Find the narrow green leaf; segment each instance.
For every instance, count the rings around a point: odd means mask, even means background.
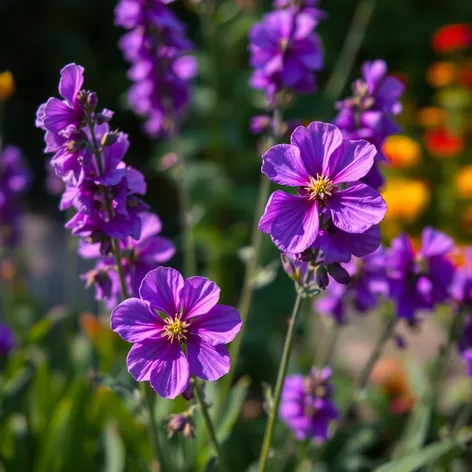
[[[106,429],[104,436],[105,448],[105,463],[104,472],[121,472],[125,471],[126,462],[125,457],[125,450],[123,442],[118,432],[117,425],[115,424],[109,424]]]

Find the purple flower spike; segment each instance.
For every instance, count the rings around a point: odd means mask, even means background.
[[[436,303],[442,303],[447,300],[454,273],[453,265],[446,256],[454,247],[454,243],[451,238],[431,227],[426,227],[423,231],[421,249],[415,254],[411,241],[407,235],[403,234],[392,241],[392,244],[386,259],[387,275],[389,280],[390,296],[396,303],[398,316],[412,322],[416,321],[415,316],[418,310],[432,311]]]
[[[230,359],[225,345],[233,340],[240,330],[242,323],[240,316],[235,308],[217,303],[219,298],[220,290],[214,282],[202,277],[192,277],[184,280],[179,272],[170,268],[159,267],[146,275],[139,290],[140,298],[131,298],[124,301],[113,310],[111,317],[111,328],[125,340],[133,344],[127,359],[128,371],[138,381],[150,381],[152,387],[160,395],[166,398],[174,398],[184,392],[188,387],[191,375],[210,381],[216,380],[228,373],[230,366]]]
[[[313,245],[325,223],[331,219],[335,227],[347,233],[359,234],[364,233],[383,219],[387,209],[386,203],[376,190],[357,181],[367,174],[373,165],[376,152],[375,147],[365,141],[343,141],[342,134],[336,126],[319,122],[313,122],[306,128],[300,126],[292,133],[290,145],[283,144],[274,146],[264,154],[262,170],[274,183],[298,188],[298,196],[279,191],[274,192],[270,198],[259,224],[259,230],[269,234],[281,251],[288,253],[301,253]],[[342,188],[342,184],[351,184],[346,188]]]
[[[287,376],[284,385],[281,397],[281,404],[279,412],[281,418],[293,432],[298,440],[303,440],[309,438],[319,443],[326,441],[329,436],[329,425],[331,421],[337,419],[339,415],[336,407],[332,400],[333,388],[331,381],[331,369],[326,367],[320,370],[313,368],[308,376],[304,377],[298,374]]]
[[[0,324],[0,356],[6,356],[12,351],[15,346],[15,338],[13,333],[9,326],[5,324]]]

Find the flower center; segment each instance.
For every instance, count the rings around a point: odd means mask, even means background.
[[[176,314],[174,318],[168,316],[164,321],[166,325],[163,330],[162,337],[166,337],[172,343],[176,337],[179,342],[186,339],[186,333],[188,332],[189,322],[183,321],[181,319],[182,314]]]
[[[310,200],[315,200],[320,202],[325,203],[328,198],[337,190],[337,187],[333,185],[332,181],[328,178],[322,175],[317,174],[316,178],[312,176],[309,177],[309,182],[305,189],[307,191],[307,195]]]

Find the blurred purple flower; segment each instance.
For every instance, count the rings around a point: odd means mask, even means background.
[[[115,10],[115,24],[131,30],[121,38],[119,45],[125,58],[132,65],[127,75],[134,83],[129,90],[128,101],[135,112],[146,117],[145,130],[152,137],[166,131],[170,121],[174,122],[185,110],[190,99],[189,82],[196,74],[197,64],[193,57],[186,55],[192,48],[191,42],[187,39],[184,26],[166,6],[170,1],[120,0]]]
[[[300,126],[292,133],[290,145],[283,144],[273,146],[263,156],[262,170],[274,183],[298,188],[298,196],[279,191],[274,192],[270,198],[259,224],[259,229],[263,232],[270,234],[273,241],[281,251],[288,253],[301,253],[314,244],[320,230],[330,218],[335,227],[347,233],[359,234],[364,233],[382,220],[387,210],[386,203],[376,190],[357,181],[367,174],[374,163],[375,147],[365,141],[343,141],[341,133],[336,126],[319,122],[313,122],[306,128]],[[339,188],[344,183],[353,184],[345,189]],[[352,249],[353,245],[350,241],[347,250]]]
[[[426,227],[423,231],[421,249],[415,253],[411,240],[405,233],[393,240],[387,253],[386,264],[389,287],[389,295],[396,303],[397,316],[412,322],[416,321],[415,315],[418,310],[432,311],[436,303],[442,303],[447,300],[454,273],[454,267],[446,256],[454,249],[454,243],[451,238],[431,227]]]
[[[463,306],[468,306],[472,308],[472,247],[467,247],[464,251],[465,258],[464,265],[457,268],[450,288],[450,294],[454,300]]]
[[[286,9],[272,12],[264,16],[262,21],[252,26],[249,32],[249,49],[251,66],[255,69],[249,83],[253,88],[266,91],[267,101],[271,102],[277,92],[284,88],[289,89],[297,93],[311,93],[316,87],[314,72],[321,69],[323,65],[323,53],[319,37],[314,32],[318,20],[309,14],[300,12],[296,9]]]
[[[378,162],[387,160],[381,153],[381,146],[386,137],[399,132],[400,128],[394,120],[393,116],[399,114],[402,109],[400,98],[404,90],[404,86],[401,81],[387,74],[387,67],[385,61],[381,60],[367,61],[362,66],[362,78],[355,81],[352,86],[353,96],[337,103],[336,106],[339,112],[334,122],[341,130],[345,139],[365,139],[375,145],[378,151],[375,165],[362,181],[375,188],[380,188],[383,184],[383,178],[377,167]]]
[[[0,323],[0,356],[4,357],[8,355],[14,348],[16,343],[15,342],[15,337],[13,332],[9,326],[3,323]]]
[[[283,388],[279,413],[282,420],[293,432],[297,440],[311,439],[320,443],[326,441],[329,436],[329,425],[331,421],[337,419],[339,415],[338,411],[332,399],[333,389],[331,382],[331,369],[326,367],[322,369],[312,368],[308,376],[304,377],[299,374],[290,375],[286,377]]]
[[[184,392],[188,387],[191,375],[210,381],[217,380],[229,371],[230,361],[227,349],[225,345],[233,340],[239,331],[242,323],[239,313],[232,307],[218,304],[220,289],[211,281],[202,277],[192,277],[184,280],[180,273],[170,268],[159,267],[146,275],[139,290],[140,298],[131,298],[124,301],[113,310],[111,317],[111,328],[127,341],[134,344],[127,358],[128,370],[137,381],[150,381],[152,388],[160,395],[166,398],[174,398]],[[185,344],[185,352],[181,347]]]
[[[459,352],[464,363],[466,367],[466,372],[468,376],[472,376],[472,317],[469,313],[465,321],[463,332],[458,344]],[[461,316],[456,314],[455,316]]]
[[[20,149],[15,146],[6,146],[0,153],[0,247],[4,246],[7,247],[14,246],[18,243],[20,236],[20,225],[21,211],[20,200],[30,185],[31,179],[31,175],[28,169],[24,158]]]
[[[315,310],[327,316],[332,316],[337,323],[341,324],[345,323],[347,314],[351,312],[353,306],[358,313],[365,313],[375,308],[379,304],[379,295],[388,296],[388,285],[385,271],[386,257],[385,251],[381,246],[373,253],[361,258],[354,258],[348,263],[343,265],[351,277],[351,282],[347,285],[341,284],[330,278],[329,284],[324,296],[315,302]]]

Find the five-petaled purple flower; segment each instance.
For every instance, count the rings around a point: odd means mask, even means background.
[[[348,263],[343,265],[351,277],[351,284],[342,284],[333,279],[330,280],[324,296],[315,302],[315,309],[322,314],[333,317],[338,324],[343,324],[346,320],[346,316],[351,310],[352,304],[357,312],[362,314],[375,308],[378,304],[380,295],[388,296],[388,286],[385,271],[385,250],[381,247],[374,252],[365,257],[359,258],[354,258]]]
[[[272,239],[281,251],[288,253],[301,253],[312,246],[315,242],[321,229],[326,229],[330,221],[338,229],[346,233],[357,234],[364,233],[382,220],[387,210],[386,203],[377,191],[363,183],[358,182],[372,167],[376,151],[374,146],[362,140],[354,141],[343,141],[342,134],[336,126],[319,122],[313,122],[306,128],[300,126],[292,133],[290,145],[283,144],[274,146],[263,155],[262,171],[275,183],[298,188],[298,194],[294,195],[279,191],[274,192],[270,198],[259,224],[260,230],[271,235]],[[343,184],[350,184],[344,189]]]
[[[331,369],[327,367],[320,370],[313,367],[307,377],[297,374],[288,376],[285,380],[281,397],[281,403],[279,413],[281,418],[293,432],[298,440],[303,440],[309,438],[319,442],[324,442],[329,436],[329,423],[338,417],[338,411],[332,399],[333,387],[330,381],[331,377]]]
[[[418,310],[432,311],[436,303],[441,303],[447,300],[454,273],[453,265],[446,256],[454,249],[454,243],[451,238],[431,227],[427,227],[423,230],[421,248],[416,253],[410,239],[405,233],[393,240],[387,253],[386,262],[387,273],[389,284],[389,296],[396,302],[397,316],[404,318],[413,324],[416,320],[415,315]]]
[[[401,81],[396,78],[387,75],[387,66],[384,60],[368,61],[362,65],[362,78],[355,81],[352,86],[353,96],[337,103],[339,112],[334,122],[341,130],[345,139],[365,139],[377,147],[378,153],[375,164],[363,181],[375,188],[380,188],[383,183],[383,178],[377,166],[378,162],[386,160],[381,153],[381,146],[387,136],[398,133],[400,129],[393,117],[401,112],[402,106],[399,100],[404,90],[404,86]]]
[[[297,93],[309,93],[315,89],[315,81],[314,72],[321,69],[323,64],[323,55],[319,37],[314,32],[317,22],[316,16],[289,8],[291,9],[278,10],[267,14],[260,23],[254,24],[249,32],[249,46],[251,66],[255,69],[250,80],[251,86],[259,90],[265,90],[269,103],[279,90],[286,88]]]
[[[125,340],[133,344],[127,359],[128,370],[137,381],[150,381],[152,387],[160,395],[166,398],[174,398],[185,391],[189,384],[191,374],[208,381],[216,380],[228,373],[230,366],[230,359],[225,345],[233,340],[241,328],[242,322],[239,314],[234,307],[218,304],[220,290],[215,283],[203,277],[191,277],[185,280],[178,271],[171,268],[160,267],[146,274],[139,290],[140,298],[131,298],[124,301],[113,310],[111,317],[111,328]]]

